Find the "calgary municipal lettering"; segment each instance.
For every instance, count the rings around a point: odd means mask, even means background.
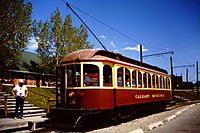
[[[153,97],[151,98],[158,98],[165,97],[165,95],[163,94],[151,94],[153,95],[147,94],[139,94],[134,96],[136,97],[134,98],[139,99],[144,99]],[[150,97],[150,96],[151,96],[151,97]]]
[[[152,98],[166,97],[164,95],[164,94],[152,94]]]
[[[141,99],[150,98],[150,95],[148,94],[144,95],[135,95],[136,100],[137,99]]]

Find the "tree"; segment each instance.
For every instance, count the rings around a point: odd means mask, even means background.
[[[64,39],[62,33],[62,20],[59,9],[57,7],[56,9],[53,13],[51,17],[51,27],[52,25],[51,29],[52,33],[53,44],[54,42],[53,47],[55,54],[55,56],[56,64],[60,63],[59,62],[60,57],[61,59],[61,55],[63,55],[64,42],[63,39]]]
[[[56,9],[52,14],[49,22],[47,19],[44,24],[41,20],[38,24],[35,20],[34,23],[33,30],[35,34],[36,40],[38,43],[38,48],[37,52],[39,53],[41,61],[41,66],[44,67],[45,73],[50,73],[55,72],[56,65],[59,65],[60,61],[63,57],[64,55],[74,51],[77,50],[81,49],[92,48],[93,46],[87,40],[88,36],[87,29],[82,25],[81,24],[79,28],[74,27],[72,23],[72,19],[71,15],[66,15],[64,22],[62,22],[62,18],[60,14],[60,12],[58,8],[56,8]]]
[[[33,27],[34,35],[36,36],[36,40],[38,43],[38,49],[36,51],[38,52],[40,60],[40,66],[43,71],[43,72],[48,73],[52,73],[54,71],[55,61],[53,57],[53,53],[52,42],[51,34],[50,23],[47,19],[44,23],[41,21],[40,20],[37,24],[35,19],[33,25],[35,26]]]
[[[32,8],[32,4],[29,2],[25,5],[23,0],[1,0],[0,3],[1,6],[0,11],[0,52],[1,50],[0,59],[0,68],[3,69],[18,69],[17,67],[21,53],[25,49],[31,32],[30,27],[32,22],[31,19]]]

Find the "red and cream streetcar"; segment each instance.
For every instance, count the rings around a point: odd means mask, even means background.
[[[71,122],[76,125],[80,122],[82,118],[91,115],[103,114],[107,117],[108,116],[115,115],[118,113],[122,113],[126,112],[130,113],[135,110],[140,106],[156,106],[163,110],[166,106],[166,102],[169,102],[172,98],[171,83],[171,79],[170,75],[168,75],[166,70],[148,64],[142,63],[138,61],[124,56],[120,54],[118,54],[104,50],[94,49],[85,49],[83,50],[76,51],[67,55],[61,60],[60,75],[59,79],[61,84],[58,87],[58,91],[60,92],[61,100],[61,104],[55,109],[50,111],[49,116],[50,117],[64,123],[67,122]]]

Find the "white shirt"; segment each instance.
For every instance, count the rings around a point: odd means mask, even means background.
[[[25,96],[25,91],[27,91],[28,90],[26,86],[24,84],[21,88],[19,85],[16,85],[13,89],[13,91],[15,91],[17,96],[21,96],[19,97]]]

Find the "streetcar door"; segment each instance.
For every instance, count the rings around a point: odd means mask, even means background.
[[[57,67],[56,70],[56,106],[58,107],[59,104],[64,105],[65,103],[66,96],[65,92],[66,94],[65,89],[65,67],[63,66],[59,66],[61,67]],[[59,102],[60,101],[62,102]]]

